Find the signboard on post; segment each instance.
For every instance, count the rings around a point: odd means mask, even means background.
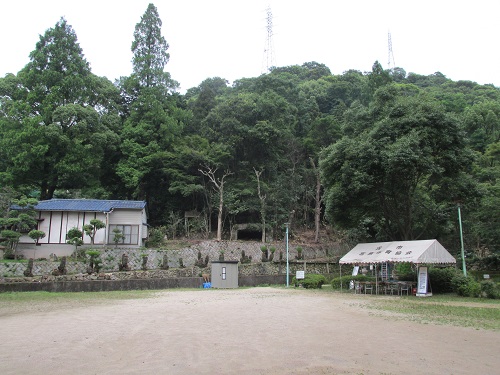
[[[306,278],[305,277],[305,272],[303,271],[296,271],[296,278],[297,280],[302,279]]]
[[[428,279],[428,271],[427,267],[419,267],[418,276],[417,296],[425,296],[432,295],[431,293],[427,293]]]

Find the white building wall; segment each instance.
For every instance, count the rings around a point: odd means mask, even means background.
[[[39,241],[39,243],[64,244],[66,243],[66,235],[69,230],[75,227],[83,232],[83,226],[90,223],[91,220],[98,219],[106,223],[106,216],[104,213],[86,212],[66,212],[54,211],[52,212],[40,212],[39,219],[44,219],[39,221],[38,229],[46,233],[45,237]],[[94,243],[96,244],[106,244],[106,229],[101,229],[96,232]],[[91,238],[84,234],[84,244],[91,244]]]
[[[106,214],[99,212],[85,212],[83,218],[83,222],[79,229],[83,231],[83,225],[90,224],[90,221],[96,219],[100,220],[106,224]],[[94,239],[94,244],[104,245],[106,242],[106,228],[104,228],[97,230]],[[91,244],[91,238],[84,233],[84,244]]]
[[[39,215],[39,219],[42,220],[43,218],[43,221],[39,221],[38,228],[39,230],[43,231],[46,235],[46,236],[38,242],[43,243],[49,243],[50,238],[50,213],[44,212],[40,212]]]
[[[142,212],[138,210],[115,209],[114,211],[109,214],[109,224],[137,225],[142,225]]]
[[[138,236],[138,246],[142,246],[144,237],[145,236],[144,231],[145,233],[143,222],[143,216],[145,216],[145,210],[140,211],[138,210],[116,209],[109,214],[108,225],[131,225],[138,226],[139,233]],[[111,239],[107,241],[109,244],[113,244],[113,241]]]

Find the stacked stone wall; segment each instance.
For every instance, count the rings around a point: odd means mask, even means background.
[[[119,264],[124,253],[128,256],[128,264],[134,275],[141,275],[141,272],[146,272],[153,277],[187,277],[201,274],[202,270],[195,266],[199,252],[203,260],[207,255],[209,260],[208,269],[212,260],[219,260],[222,251],[224,255],[224,260],[240,260],[244,250],[246,257],[251,256],[251,264],[239,264],[240,275],[244,276],[263,275],[277,275],[286,273],[286,250],[283,243],[266,243],[268,249],[274,247],[276,251],[272,262],[262,262],[262,243],[258,242],[230,241],[205,241],[176,250],[141,249],[119,248],[102,248],[100,257],[102,261],[101,272],[108,274],[129,274],[119,271]],[[332,256],[337,251],[326,246],[320,247],[310,247],[302,245],[290,245],[289,250],[289,266],[291,275],[297,270],[305,270],[309,273],[316,273],[325,274],[330,273],[339,258]],[[28,267],[28,262],[9,262],[0,264],[0,282],[13,278],[23,278],[24,272]],[[59,265],[60,259],[34,261],[32,273],[36,276],[50,278],[53,272]],[[70,280],[78,275],[86,274],[88,262],[84,261],[75,261],[69,256],[66,263],[67,275],[55,277],[66,277],[62,280]],[[169,270],[161,270],[165,254],[168,258]],[[298,252],[297,247],[302,248],[303,260],[297,260]],[[142,271],[143,256],[147,256],[146,271]],[[280,261],[280,250],[284,258]],[[181,267],[181,259],[184,267]],[[318,262],[318,258],[323,260]]]

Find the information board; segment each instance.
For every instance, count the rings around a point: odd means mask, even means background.
[[[297,280],[302,279],[306,278],[305,277],[305,272],[303,271],[296,271],[296,278]]]
[[[427,289],[428,273],[427,267],[419,267],[418,278],[418,288],[417,293],[421,294],[425,294],[427,293]]]

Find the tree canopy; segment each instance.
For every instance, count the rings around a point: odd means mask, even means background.
[[[39,199],[76,197],[147,200],[150,224],[168,227],[175,233],[208,235],[218,229],[221,238],[228,238],[233,225],[253,224],[270,238],[281,238],[285,222],[291,228],[330,228],[330,233],[358,240],[372,241],[436,238],[453,248],[458,248],[456,205],[462,206],[465,236],[470,251],[480,254],[499,252],[500,194],[500,88],[468,81],[453,81],[440,72],[425,76],[399,67],[388,70],[376,61],[369,72],[350,70],[334,75],[326,65],[313,61],[298,65],[276,67],[257,77],[237,79],[231,86],[224,77],[208,77],[183,95],[177,92],[178,83],[168,74],[169,46],[162,32],[162,22],[155,6],[150,3],[134,29],[131,24],[132,72],[114,83],[93,74],[71,25],[63,18],[42,34],[25,67],[0,79],[0,184],[28,197]],[[182,219],[186,211],[198,213],[187,225]],[[223,189],[215,188],[223,180]]]

